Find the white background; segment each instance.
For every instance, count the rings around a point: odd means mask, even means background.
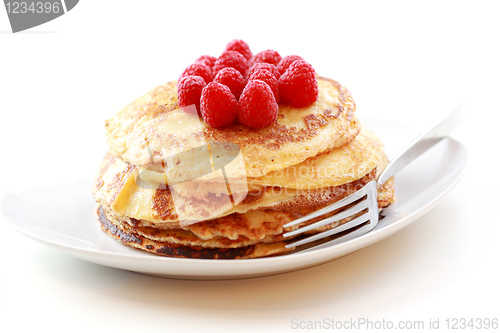
[[[362,318],[391,321],[440,319],[442,329],[446,318],[500,318],[499,230],[498,158],[500,107],[500,4],[493,1],[353,1],[216,2],[162,1],[81,1],[73,10],[52,22],[12,35],[5,10],[0,9],[0,110],[1,174],[0,193],[23,190],[56,183],[68,183],[93,176],[106,150],[103,122],[116,111],[155,86],[176,79],[183,69],[202,53],[218,56],[232,38],[246,39],[255,53],[271,47],[284,55],[299,54],[311,63],[319,74],[336,79],[352,91],[360,116],[388,119],[422,129],[455,108],[463,100],[467,101],[467,120],[453,136],[466,145],[469,153],[468,170],[459,184],[441,204],[407,228],[385,240],[334,262],[283,275],[232,281],[189,281],[162,279],[100,266],[75,259],[30,240],[0,221],[0,325],[18,333],[48,328],[53,332],[133,332],[254,331],[294,332],[292,321]]]

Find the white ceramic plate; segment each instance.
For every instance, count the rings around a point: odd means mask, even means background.
[[[403,228],[438,204],[459,180],[465,169],[467,155],[464,145],[453,139],[445,139],[397,174],[395,185],[396,189],[397,202],[384,211],[385,218],[381,220],[373,231],[353,240],[312,250],[277,257],[243,260],[211,260],[171,258],[159,256],[124,246],[102,232],[94,215],[95,202],[91,194],[92,179],[83,180],[76,183],[50,186],[21,193],[13,193],[7,192],[2,201],[2,210],[6,219],[11,226],[33,239],[63,251],[75,257],[91,262],[116,268],[165,277],[191,279],[224,279],[252,277],[287,272],[320,264],[346,255],[381,240]],[[385,144],[389,157],[394,156],[416,133],[407,126],[374,119],[363,119],[362,122],[380,136]]]

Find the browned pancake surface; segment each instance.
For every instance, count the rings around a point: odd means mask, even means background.
[[[238,145],[241,149],[245,163],[246,174],[250,177],[260,177],[272,171],[280,170],[330,149],[342,146],[351,141],[359,131],[359,123],[352,123],[355,110],[355,104],[349,91],[334,80],[318,77],[319,97],[317,102],[306,108],[295,108],[285,105],[280,105],[277,121],[268,127],[257,130],[237,123],[223,128],[212,128],[203,122],[197,123],[178,107],[175,81],[156,88],[127,106],[106,122],[107,139],[111,153],[136,166],[148,165],[152,162],[165,160],[170,156],[188,149],[202,146],[208,142],[227,142]],[[349,130],[353,125],[358,130]]]

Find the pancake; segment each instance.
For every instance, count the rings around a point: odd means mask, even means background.
[[[307,192],[310,198],[324,196],[323,189],[347,183],[361,178],[375,168],[384,155],[382,144],[375,135],[363,127],[360,134],[347,145],[310,158],[299,164],[277,172],[270,173],[259,179],[248,179],[248,184],[231,182],[229,186],[225,183],[194,180],[167,186],[154,182],[144,183],[139,176],[137,168],[110,154],[106,154],[94,192],[97,198],[111,207],[116,213],[134,218],[152,221],[160,223],[165,222],[170,223],[179,221],[183,224],[189,224],[234,213],[240,213],[295,199],[304,189],[319,190]],[[379,165],[379,171],[386,165]]]
[[[356,215],[307,232],[299,236],[287,238],[283,237],[283,233],[336,214],[338,210],[330,213],[293,227],[283,228],[283,225],[304,214],[310,213],[310,211],[290,211],[284,213],[279,211],[259,211],[260,218],[256,218],[255,211],[245,214],[233,214],[227,217],[225,221],[220,219],[197,223],[186,228],[159,229],[153,226],[147,226],[141,221],[131,222],[118,216],[111,211],[99,206],[97,210],[98,218],[104,231],[123,244],[129,246],[162,255],[176,257],[212,259],[234,259],[255,258],[283,253],[295,250],[284,246],[293,239],[325,231],[341,225],[360,215]],[[380,207],[385,204],[384,199],[393,196],[393,186],[388,186],[381,189],[378,202]],[[349,194],[350,192],[337,197],[334,201],[339,200]],[[374,170],[371,174],[373,178]],[[392,179],[388,182],[392,184]],[[350,186],[354,189],[358,187]]]
[[[134,227],[148,227],[167,230],[180,229],[190,231],[201,239],[206,240],[219,236],[234,240],[242,236],[255,240],[260,240],[269,235],[277,235],[284,232],[281,226],[299,217],[306,215],[335,202],[355,192],[376,177],[376,169],[356,181],[338,186],[314,190],[301,191],[292,196],[287,200],[256,209],[250,210],[245,213],[234,213],[218,218],[204,221],[193,224],[183,225],[178,221],[165,223],[144,219],[137,219],[117,213],[104,202],[99,202],[103,207],[111,220],[129,224]],[[379,190],[378,198],[380,208],[387,206],[393,198],[394,190],[391,179],[386,187]]]
[[[373,133],[363,126],[360,132],[355,139],[348,144],[332,151],[309,158],[299,164],[288,167],[282,170],[271,172],[263,176],[249,180],[253,185],[268,186],[277,186],[289,188],[295,188],[306,189],[328,187],[347,183],[360,178],[372,170],[377,164],[382,156],[384,156],[384,148],[382,143]]]
[[[328,149],[340,147],[351,141],[359,131],[359,124],[352,121],[354,116],[355,104],[349,91],[334,80],[318,77],[319,96],[317,101],[308,107],[302,108],[280,105],[277,121],[268,127],[256,130],[237,123],[224,128],[212,128],[199,119],[195,112],[191,110],[191,114],[180,109],[177,104],[176,83],[171,82],[156,88],[125,107],[105,123],[110,153],[135,166],[144,166],[169,160],[171,156],[204,146],[209,142],[225,142],[240,147],[244,162],[246,177],[260,177],[270,172],[281,170],[289,166],[297,164]],[[170,163],[167,168],[172,168],[169,180],[184,181],[198,177],[203,164],[199,160],[200,154],[187,154],[180,164]],[[354,130],[349,129],[354,126]]]
[[[101,164],[101,169],[95,182],[93,192],[96,200],[110,207],[118,214],[141,220],[149,220],[157,223],[174,224],[184,223],[189,224],[223,215],[227,215],[236,212],[240,213],[263,206],[276,201],[281,201],[291,197],[295,193],[282,192],[276,194],[272,187],[261,189],[261,195],[255,200],[247,200],[252,198],[252,194],[243,197],[231,196],[227,192],[225,196],[211,195],[207,201],[196,196],[184,197],[176,191],[176,185],[163,187],[158,184],[141,182],[138,176],[138,171],[136,167],[108,153]],[[235,197],[239,198],[237,202],[230,200]]]
[[[290,249],[285,248],[286,243],[282,242],[277,243],[265,244],[258,243],[258,244],[234,248],[204,248],[200,246],[188,246],[151,240],[141,235],[125,231],[109,221],[102,212],[102,210],[99,210],[99,221],[104,232],[124,245],[161,255],[180,258],[215,259],[246,259],[270,256],[290,251]]]
[[[318,221],[339,212],[335,211],[292,227],[284,228],[285,224],[343,199],[377,178],[388,162],[382,143],[374,134],[360,124],[354,113],[356,107],[348,90],[335,81],[318,76],[319,100],[306,108],[295,108],[280,104],[277,122],[268,127],[257,130],[236,123],[227,127],[215,129],[205,124],[191,107],[180,109],[177,102],[175,81],[159,86],[122,109],[105,124],[109,150],[102,162],[94,184],[93,193],[98,204],[97,215],[102,230],[122,244],[161,255],[186,258],[225,259],[248,259],[281,254],[292,250],[285,247],[287,243],[321,231],[329,230],[349,221],[362,213],[315,229],[294,237],[284,238],[284,233]],[[378,186],[378,205],[380,210],[394,202],[394,184],[392,178],[384,184]]]
[[[166,242],[178,245],[195,246],[200,246],[206,248],[234,248],[263,243],[269,244],[284,241],[288,241],[296,237],[285,238],[282,234],[268,234],[260,238],[251,238],[241,235],[233,239],[222,236],[215,236],[205,239],[198,237],[195,233],[188,230],[180,229],[160,229],[152,227],[144,227],[132,226],[125,221],[123,221],[116,215],[100,206],[97,211],[98,215],[103,215],[109,222],[130,234],[140,235],[153,241]],[[352,219],[348,218],[342,220],[306,233],[307,234],[313,234],[322,231],[327,230],[340,225]]]

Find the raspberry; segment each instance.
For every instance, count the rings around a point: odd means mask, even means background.
[[[276,101],[278,103],[280,99],[278,85],[278,81],[274,75],[269,71],[265,69],[258,69],[253,72],[253,73],[248,79],[248,81],[257,80],[261,80],[268,84],[272,91]]]
[[[211,82],[203,88],[201,96],[201,113],[203,118],[206,123],[213,127],[220,127],[232,124],[237,117],[237,101],[236,99],[228,87],[216,82]]]
[[[259,53],[254,56],[254,57],[252,61],[252,64],[259,63],[268,63],[272,64],[276,66],[280,61],[282,58],[278,52],[270,49],[259,52]]]
[[[248,82],[242,94],[238,103],[238,119],[241,124],[255,128],[263,128],[270,125],[276,121],[278,113],[278,104],[277,104],[271,89],[263,80],[253,80]]]
[[[274,65],[267,63],[254,63],[246,72],[246,78],[248,78],[252,75],[255,70],[260,69],[264,69],[268,70],[275,75],[276,79],[278,80],[280,76],[280,74],[278,70]]]
[[[315,102],[318,97],[318,87],[313,67],[310,64],[303,60],[295,60],[289,67],[279,80],[279,90],[281,98],[284,101],[290,102],[293,107],[305,107]]]
[[[195,64],[197,62],[199,62],[203,63],[212,69],[217,59],[218,58],[208,55],[202,55],[195,60]]]
[[[239,71],[231,67],[227,67],[220,70],[215,77],[213,82],[220,83],[228,87],[236,98],[238,100],[245,86],[246,82],[244,78]]]
[[[205,81],[207,83],[211,82],[213,80],[213,76],[212,71],[209,66],[208,66],[203,63],[199,62],[195,62],[187,67],[186,68],[182,73],[179,78],[179,79],[185,76],[192,75],[194,75],[202,77]]]
[[[238,52],[234,51],[224,51],[221,55],[217,60],[214,66],[214,73],[216,73],[222,69],[228,67],[232,67],[239,71],[243,75],[244,75],[248,67],[246,58]]]
[[[182,108],[186,108],[185,111],[189,110],[186,107],[194,104],[198,113],[200,112],[200,100],[203,88],[207,85],[206,84],[203,78],[199,76],[188,75],[180,78],[177,84],[178,105]]]
[[[234,51],[238,52],[244,56],[248,61],[252,58],[253,54],[250,49],[249,45],[244,41],[240,39],[235,39],[230,42],[226,45],[225,51]]]
[[[280,74],[281,76],[295,60],[304,60],[303,58],[297,55],[288,55],[281,59],[282,60],[278,63],[277,68]]]

